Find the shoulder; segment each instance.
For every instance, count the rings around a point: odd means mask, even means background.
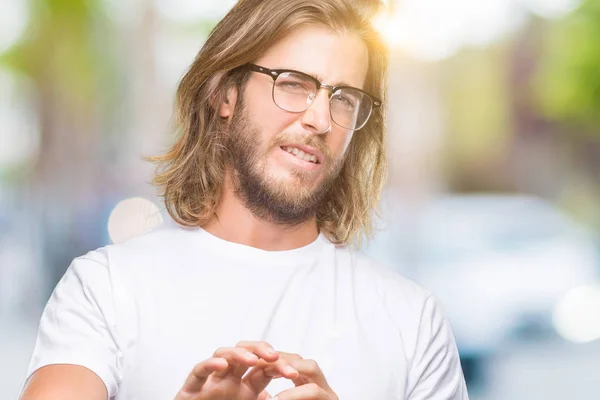
[[[194,240],[194,230],[188,230],[181,227],[174,227],[170,226],[166,227],[160,226],[148,232],[119,243],[106,245],[79,257],[75,260],[88,261],[94,261],[106,265],[111,265],[120,264],[121,262],[132,263],[140,262],[145,263],[158,260],[165,257],[171,257],[175,254],[185,254],[185,250],[190,249],[190,245]]]
[[[189,248],[190,243],[198,238],[197,230],[180,226],[166,225],[160,225],[152,230],[117,244],[113,244],[106,247],[106,251],[110,253],[120,253],[133,255],[137,254],[140,255],[152,253],[153,254],[158,254],[166,252],[178,251],[182,249]]]
[[[445,353],[450,356],[443,361],[452,364],[449,368],[456,372],[455,377],[460,385],[460,369],[455,341],[449,322],[438,299],[432,291],[380,264],[372,259],[353,250],[338,248],[339,257],[343,258],[353,272],[357,290],[362,292],[361,299],[361,307],[371,318],[376,315],[379,319],[383,318],[392,324],[402,341],[408,359],[413,365],[423,362],[415,370],[429,364],[429,360],[435,358],[437,349],[440,353]]]
[[[148,280],[161,275],[161,271],[172,269],[182,264],[177,260],[184,257],[191,251],[194,232],[177,227],[164,228],[160,227],[120,243],[107,245],[91,251],[74,259],[65,274],[71,283],[77,283],[84,286],[101,286],[105,287],[126,284],[134,285],[138,282],[142,283]]]
[[[383,265],[371,258],[353,249],[345,247],[336,247],[338,260],[350,267],[359,284],[370,290],[374,290],[382,296],[394,298],[397,302],[424,303],[433,293],[419,284]]]
[[[355,295],[360,303],[362,309],[386,319],[392,323],[397,329],[405,334],[410,331],[409,336],[413,336],[415,331],[418,330],[424,315],[428,313],[429,308],[433,306],[437,313],[439,308],[437,300],[431,291],[417,283],[382,265],[370,258],[352,249],[337,247],[337,258],[353,283]]]

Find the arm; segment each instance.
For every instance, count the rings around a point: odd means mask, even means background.
[[[443,314],[435,297],[430,296],[425,302],[421,315],[416,346],[409,376],[409,387],[407,393],[407,400],[468,400],[468,396],[457,349],[454,337],[447,319]]]
[[[107,258],[103,252],[97,251],[82,257],[75,259],[53,292],[41,317],[36,343],[26,377],[27,384],[22,391],[22,398],[27,400],[80,399],[105,399],[115,395],[120,381],[120,366],[122,362],[122,353],[119,343],[112,284]]]
[[[100,378],[90,370],[84,367],[76,365],[59,364],[45,366],[39,369],[32,375],[27,384],[20,400],[77,400],[81,399],[96,400],[106,400],[108,396],[106,387]]]

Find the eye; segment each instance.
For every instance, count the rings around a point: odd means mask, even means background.
[[[311,91],[310,84],[301,80],[296,79],[292,79],[286,78],[288,79],[280,79],[276,82],[276,86],[278,90],[288,93],[293,94],[301,94],[303,95]]]
[[[352,96],[345,95],[340,93],[340,94],[335,95],[334,98],[335,102],[347,109],[350,110],[354,110],[358,101]]]
[[[303,86],[300,82],[290,81],[285,81],[281,83],[281,86],[288,88],[292,88],[294,89],[299,88],[303,88]]]

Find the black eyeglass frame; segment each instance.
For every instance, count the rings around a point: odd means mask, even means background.
[[[368,122],[374,110],[382,106],[382,101],[376,97],[361,89],[351,86],[346,85],[334,86],[323,83],[314,77],[304,72],[291,69],[271,69],[251,63],[247,63],[239,67],[267,75],[273,79],[274,84],[279,76],[284,73],[295,73],[306,77],[315,83],[318,92],[322,87],[330,90],[330,101],[332,95],[337,91],[344,88],[355,90],[365,95],[370,98],[372,102],[371,111],[365,122],[361,127],[352,129],[350,128],[343,127],[344,129],[348,129],[356,131],[362,129]],[[273,102],[280,108],[274,98],[275,91],[273,86],[272,97]],[[299,113],[306,111],[310,106],[305,109],[306,110],[294,112]],[[293,111],[286,110],[282,108],[284,111],[293,112]]]

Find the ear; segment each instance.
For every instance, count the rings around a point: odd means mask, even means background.
[[[218,110],[220,117],[224,118],[228,118],[232,116],[237,102],[238,92],[237,86],[233,85],[227,89],[225,98],[222,103],[218,105],[219,109]]]

